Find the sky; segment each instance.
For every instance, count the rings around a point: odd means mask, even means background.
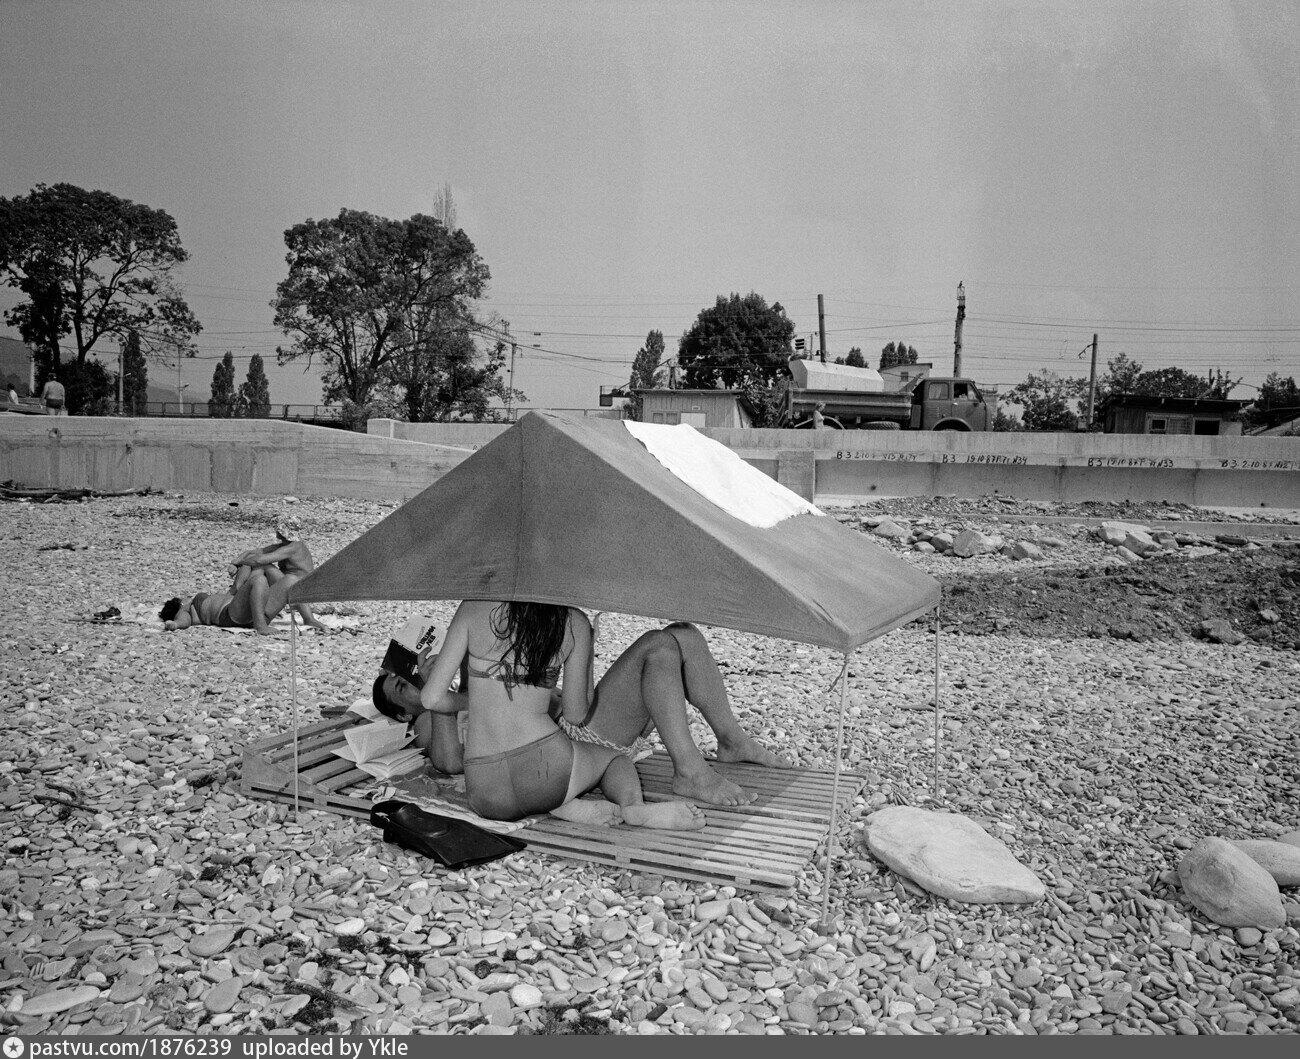
[[[202,323],[198,356],[179,369],[189,392],[208,391],[214,366],[230,350],[241,381],[253,353],[265,358],[273,402],[320,403],[319,375],[301,364],[276,367],[272,299],[286,273],[284,230],[354,208],[397,220],[432,211],[437,193],[449,184],[458,220],[492,274],[478,311],[506,321],[518,344],[512,375],[525,407],[596,408],[601,389],[623,385],[649,330],[662,331],[670,358],[700,311],[735,292],[779,303],[815,350],[824,329],[828,360],[859,347],[873,367],[887,341],[905,341],[940,374],[952,371],[958,282],[965,284],[962,373],[1004,390],[1042,371],[1087,378],[1096,333],[1098,375],[1121,353],[1149,368],[1222,369],[1244,381],[1230,396],[1250,399],[1269,372],[1300,378],[1300,7],[1290,0],[960,0],[549,1],[0,0],[0,198],[63,181],[168,211],[191,258],[179,272],[186,299]],[[173,386],[174,370],[155,364],[150,380]],[[17,304],[17,292],[0,287],[0,310]]]

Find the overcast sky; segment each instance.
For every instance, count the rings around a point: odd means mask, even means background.
[[[184,381],[205,392],[222,353],[235,353],[240,381],[253,352],[267,358],[272,401],[319,402],[319,381],[300,367],[275,369],[271,298],[285,271],[284,229],[349,207],[396,219],[431,211],[437,190],[450,183],[459,219],[493,276],[481,309],[507,319],[521,346],[514,379],[532,407],[596,407],[600,387],[623,384],[649,329],[662,330],[670,357],[681,334],[717,296],[754,291],[785,308],[800,335],[816,335],[822,294],[829,356],[860,346],[873,366],[884,343],[903,339],[942,372],[952,368],[957,282],[965,282],[964,373],[1005,388],[1040,370],[1087,376],[1093,332],[1099,334],[1099,373],[1121,351],[1147,367],[1224,368],[1257,386],[1271,370],[1300,378],[1300,7],[1290,0],[864,2],[860,0],[639,2],[453,2],[229,0],[0,0],[0,197],[61,181],[109,192],[171,213],[190,256],[181,281],[203,328],[200,359],[183,364]]]

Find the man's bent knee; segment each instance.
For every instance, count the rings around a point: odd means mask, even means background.
[[[644,653],[647,661],[667,662],[680,665],[682,661],[682,648],[676,637],[666,629],[649,631],[639,638],[639,642]]]

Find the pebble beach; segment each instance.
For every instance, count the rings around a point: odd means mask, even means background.
[[[808,1035],[1293,1034],[1300,1030],[1300,889],[1283,888],[1286,925],[1269,929],[1217,926],[1187,900],[1176,873],[1180,857],[1201,838],[1273,839],[1300,829],[1300,653],[1259,643],[1033,637],[1015,629],[978,637],[912,623],[860,648],[850,661],[841,766],[867,777],[861,793],[840,808],[829,854],[820,848],[789,893],[762,893],[580,863],[526,850],[459,872],[387,843],[368,821],[251,799],[239,792],[240,756],[249,744],[365,695],[392,630],[415,612],[447,622],[452,603],[322,605],[348,627],[298,636],[291,682],[289,636],[199,628],[168,635],[152,617],[167,596],[225,588],[229,560],[288,521],[322,562],[393,510],[394,504],[170,493],[59,503],[0,503],[0,554],[9,584],[0,605],[4,726],[0,763],[0,1014],[5,1032],[32,1034],[675,1034]],[[804,768],[835,768],[842,658],[825,650],[719,629],[705,629],[742,724]],[[938,898],[875,860],[864,841],[867,816],[895,804],[960,813],[977,822],[1045,883],[1046,898],[1033,904],[968,904]],[[1111,561],[1083,527],[1054,526],[1060,545],[1015,570]],[[651,623],[606,614],[597,656],[597,673]],[[911,551],[906,560],[938,576],[959,560]],[[967,571],[1011,570],[1012,561],[997,553],[965,560]],[[695,739],[708,754],[713,736],[696,718]],[[114,607],[126,621],[90,621]]]

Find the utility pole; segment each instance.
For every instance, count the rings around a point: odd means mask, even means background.
[[[181,380],[181,353],[179,343],[175,347],[176,360],[177,382],[177,390],[179,409],[179,414],[184,415],[184,408],[182,387]]]
[[[1090,430],[1092,426],[1094,414],[1094,406],[1096,383],[1096,376],[1098,337],[1097,333],[1094,333],[1091,346],[1091,363],[1087,412],[1086,428]]]
[[[962,373],[961,355],[962,351],[962,336],[963,322],[966,314],[964,284],[959,280],[955,332],[954,367],[954,376],[961,377]]]
[[[118,361],[117,384],[117,414],[122,416],[123,404],[123,375],[124,353],[124,340],[119,337]]]
[[[819,293],[818,299],[819,334],[820,340],[820,362],[824,364],[826,361],[826,343],[825,336],[823,296]]]
[[[513,385],[514,365],[517,348],[517,344],[511,335],[511,356],[508,389],[506,407],[508,420],[513,422],[512,408],[513,396]]]

